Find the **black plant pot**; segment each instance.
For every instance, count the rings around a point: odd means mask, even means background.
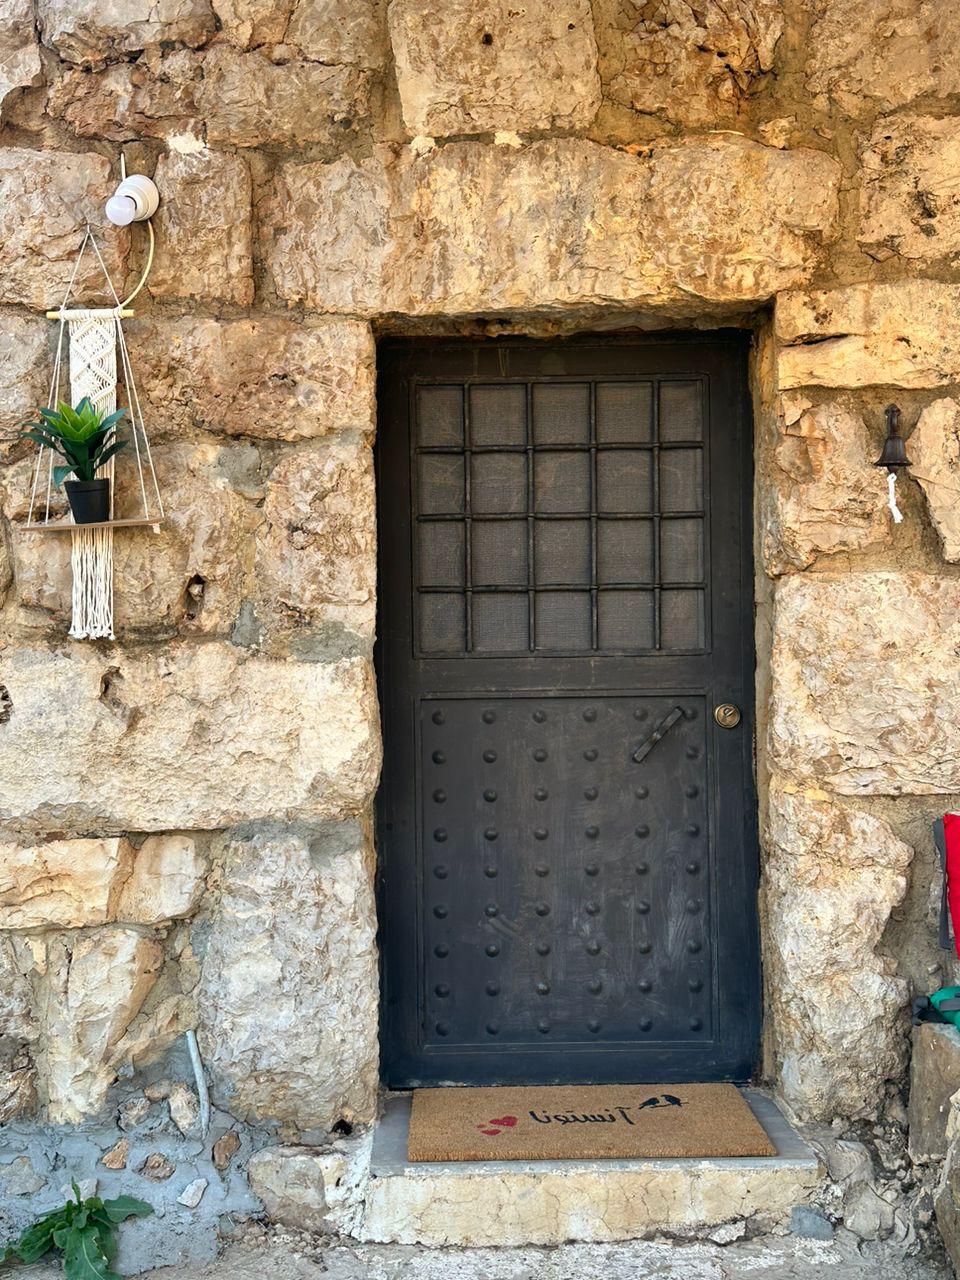
[[[105,522],[110,519],[110,478],[101,478],[89,482],[69,481],[63,482],[65,487],[74,519],[77,524],[85,524]]]

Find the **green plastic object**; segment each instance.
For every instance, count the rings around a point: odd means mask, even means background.
[[[960,1024],[960,986],[950,986],[942,988],[931,995],[930,1001],[945,1020],[956,1026]]]

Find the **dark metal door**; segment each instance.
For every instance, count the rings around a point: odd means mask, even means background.
[[[388,1084],[746,1080],[757,1061],[760,1009],[752,748],[753,630],[750,555],[751,483],[745,337],[724,332],[708,339],[396,343],[383,346],[379,460],[381,572],[378,658],[385,738],[385,766],[378,813],[379,887],[383,961],[383,1072]],[[740,723],[724,729],[714,716],[721,703],[740,709]]]

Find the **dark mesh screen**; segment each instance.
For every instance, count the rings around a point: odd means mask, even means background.
[[[590,387],[584,384],[536,384],[533,389],[533,439],[535,444],[562,444],[566,443],[588,445],[590,441]]]
[[[438,593],[420,593],[420,620],[421,646],[425,651],[438,652],[455,652],[464,650],[466,634],[464,615],[464,598],[461,594]]]
[[[496,446],[523,446],[526,442],[526,387],[511,385],[478,385],[470,388],[470,443],[473,448]]]
[[[472,581],[475,586],[525,586],[528,578],[527,555],[527,521],[477,521],[472,523]]]
[[[473,514],[508,513],[525,513],[527,508],[526,459],[524,453],[481,453],[472,455],[472,467],[471,508]]]
[[[661,648],[702,648],[704,641],[703,590],[663,590],[661,594]]]
[[[596,389],[597,440],[599,444],[624,443],[647,443],[652,441],[652,403],[653,387],[651,383],[599,383]]]
[[[429,386],[419,388],[418,398],[417,435],[420,445],[426,447],[448,446],[459,447],[463,445],[463,388],[459,386]]]
[[[507,594],[503,593],[473,593],[473,632],[475,649],[488,652],[526,650],[528,646],[528,598],[526,593]]]
[[[662,442],[684,441],[701,441],[703,437],[701,388],[699,382],[665,382],[660,385],[660,428],[659,437]]]
[[[612,652],[700,649],[706,644],[706,576],[702,385],[700,380],[495,383],[421,387],[416,398],[418,420],[415,426],[419,649],[424,654],[496,654]]]
[[[537,593],[535,614],[536,626],[536,645],[537,649],[588,650],[592,648],[591,619],[591,596],[589,592],[544,592]]]
[[[588,452],[549,452],[537,453],[535,460],[535,510],[542,513],[553,513],[590,512],[590,456]]]
[[[534,523],[535,553],[535,578],[537,585],[578,585],[589,586],[591,581],[591,523],[587,520],[541,520]]]
[[[698,449],[671,449],[660,452],[660,512],[682,511],[687,512],[699,511],[702,507],[702,452]]]
[[[698,518],[665,519],[661,524],[660,543],[661,562],[660,567],[661,582],[665,584],[670,582],[699,583],[703,577],[702,520]]]
[[[464,584],[464,525],[458,522],[431,521],[419,523],[419,562],[420,580],[423,585],[462,588]]]
[[[601,512],[648,513],[653,511],[653,453],[649,450],[642,451],[622,449],[608,452],[599,452],[597,458],[598,492],[598,504]]]
[[[653,591],[639,592],[625,591],[600,591],[598,597],[598,635],[600,649],[625,650],[652,648],[655,644],[655,599]]]
[[[654,556],[653,552],[654,528],[652,520],[601,520],[598,525],[598,552],[597,579],[600,584],[621,583],[654,584]]]
[[[423,514],[460,514],[465,510],[464,487],[464,462],[462,456],[442,454],[421,454],[419,469],[419,511]]]

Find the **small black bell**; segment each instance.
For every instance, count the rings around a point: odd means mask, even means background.
[[[907,457],[905,442],[899,432],[900,409],[891,403],[886,409],[887,434],[880,457],[874,465],[888,470],[892,470],[913,465]]]

